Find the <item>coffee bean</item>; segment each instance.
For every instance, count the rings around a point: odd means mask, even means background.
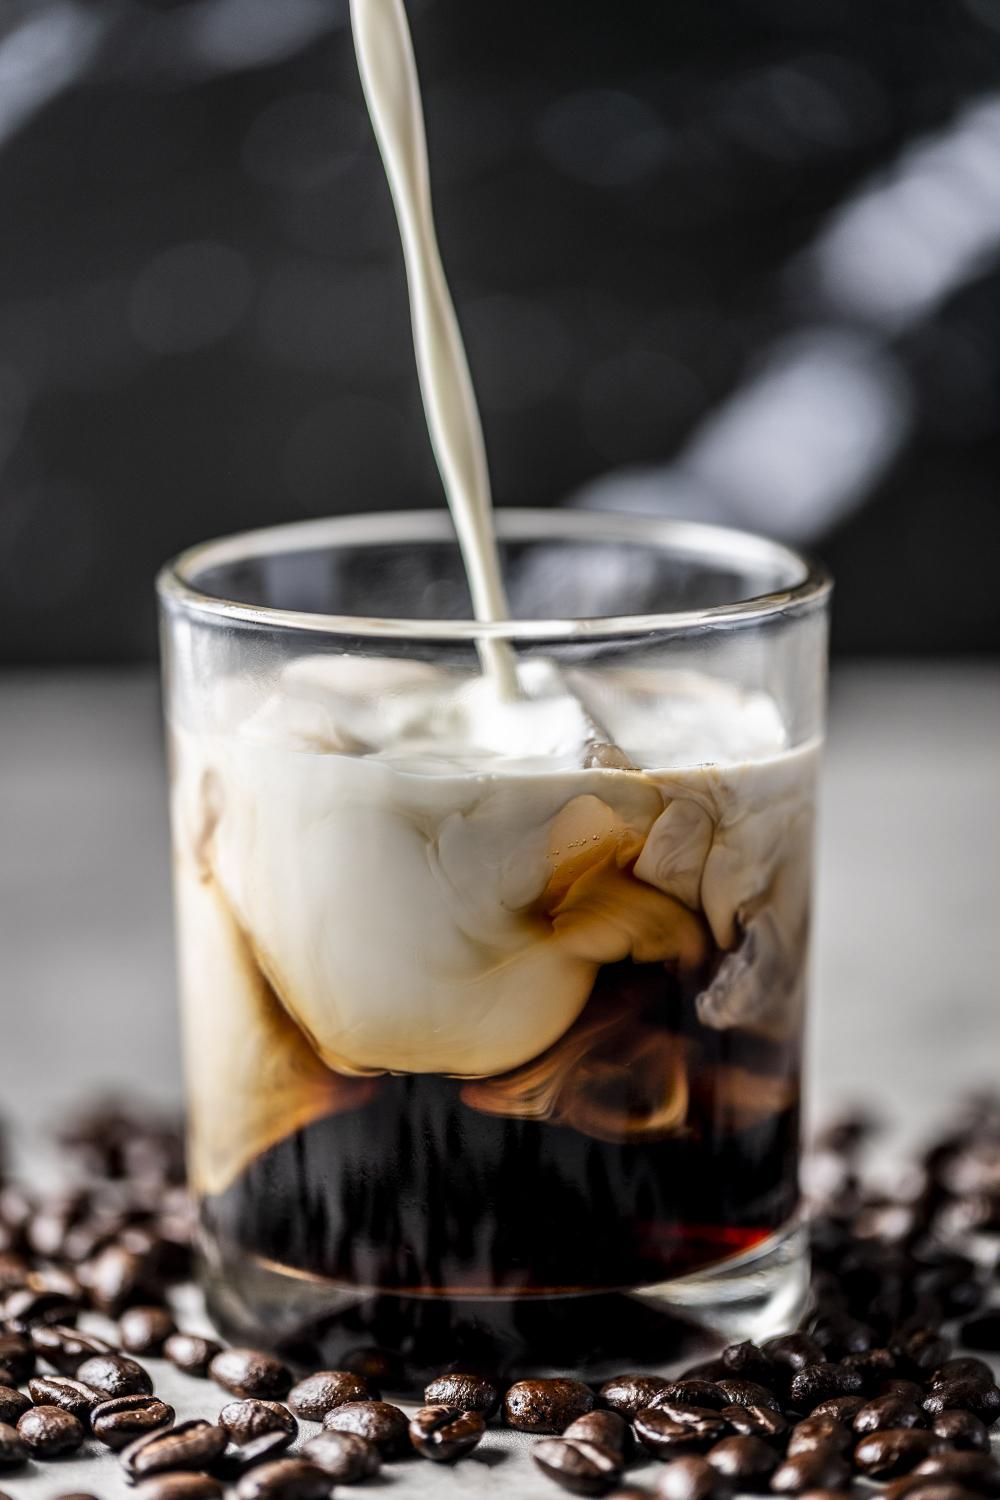
[[[241,1478],[237,1486],[238,1500],[327,1500],[331,1492],[331,1479],[322,1469],[306,1460],[287,1458],[255,1467]]]
[[[830,1449],[839,1453],[847,1453],[852,1447],[855,1440],[850,1430],[834,1418],[813,1413],[810,1417],[804,1419],[793,1427],[788,1440],[787,1451],[789,1455],[815,1451],[820,1448]]]
[[[287,1396],[288,1404],[298,1416],[308,1420],[321,1421],[326,1412],[344,1403],[378,1399],[379,1393],[362,1378],[349,1371],[330,1370],[317,1372],[293,1386]]]
[[[75,1378],[110,1397],[152,1393],[152,1380],[144,1367],[127,1356],[99,1354],[84,1360],[77,1369]]]
[[[218,1481],[205,1474],[180,1471],[173,1473],[163,1473],[145,1480],[136,1486],[134,1493],[138,1500],[221,1500],[222,1489]]]
[[[35,1370],[35,1352],[31,1342],[26,1337],[10,1333],[0,1335],[0,1365],[9,1372],[12,1384],[16,1386],[25,1382]]]
[[[581,1382],[567,1378],[523,1380],[511,1386],[506,1393],[503,1404],[503,1419],[505,1424],[518,1430],[543,1434],[560,1434],[570,1422],[594,1408],[595,1398],[593,1391]]]
[[[70,1453],[80,1448],[85,1436],[85,1429],[77,1417],[59,1407],[47,1405],[33,1407],[19,1419],[16,1430],[19,1437],[34,1457],[45,1459]]]
[[[727,1405],[745,1403],[729,1401],[716,1382],[699,1379],[687,1379],[675,1382],[668,1382],[650,1399],[649,1406],[657,1406],[663,1400],[717,1410]]]
[[[722,1408],[719,1414],[737,1435],[757,1437],[769,1441],[779,1440],[788,1429],[787,1419],[779,1412],[763,1406],[749,1404],[745,1406],[729,1406]]]
[[[860,1409],[853,1420],[853,1431],[860,1435],[890,1428],[921,1427],[928,1425],[926,1414],[917,1406],[897,1394],[889,1394],[875,1398]]]
[[[175,1409],[152,1395],[130,1395],[100,1402],[91,1412],[90,1425],[94,1436],[112,1450],[119,1451],[146,1434],[168,1427],[175,1421]]]
[[[149,1300],[150,1294],[159,1290],[158,1281],[154,1274],[150,1256],[128,1249],[124,1244],[114,1243],[100,1250],[93,1259],[80,1268],[79,1273],[95,1307],[110,1317],[117,1317],[127,1306],[144,1299]]]
[[[205,1376],[212,1360],[221,1352],[222,1346],[215,1340],[181,1332],[170,1335],[164,1343],[163,1354],[175,1367],[187,1374],[194,1376]]]
[[[381,1401],[364,1401],[344,1404],[327,1413],[323,1420],[324,1429],[342,1432],[352,1432],[372,1442],[384,1459],[399,1457],[410,1451],[407,1418],[397,1406]]]
[[[761,1346],[762,1353],[771,1361],[772,1365],[784,1368],[790,1376],[807,1365],[823,1362],[824,1350],[817,1340],[807,1333],[795,1332],[768,1339]]]
[[[720,1412],[707,1408],[689,1406],[683,1403],[667,1400],[659,1397],[650,1409],[658,1411],[671,1420],[685,1426],[694,1426],[712,1421],[721,1422],[724,1428],[726,1424]]]
[[[146,1355],[159,1355],[163,1353],[166,1340],[177,1331],[173,1317],[165,1306],[135,1306],[124,1312],[119,1320],[119,1337],[122,1349],[131,1354]]]
[[[288,1434],[281,1431],[270,1431],[245,1443],[228,1446],[212,1465],[213,1473],[228,1483],[235,1483],[240,1476],[259,1464],[272,1461],[284,1454],[290,1442]]]
[[[274,1432],[285,1433],[287,1444],[294,1440],[298,1431],[298,1423],[290,1411],[282,1403],[252,1398],[227,1403],[218,1414],[218,1424],[235,1444],[242,1445]]]
[[[993,1371],[989,1364],[975,1356],[959,1356],[947,1360],[932,1373],[931,1382],[932,1388],[952,1379],[964,1379],[979,1380],[980,1384],[989,1385],[994,1383]]]
[[[924,1327],[911,1331],[896,1347],[904,1370],[920,1375],[926,1375],[940,1366],[950,1355],[952,1343],[935,1329]]]
[[[849,1466],[841,1455],[832,1447],[822,1446],[790,1455],[771,1475],[770,1488],[773,1493],[800,1495],[807,1491],[820,1490],[841,1491],[849,1486],[851,1474]]]
[[[854,1451],[854,1462],[857,1469],[870,1478],[878,1479],[889,1478],[908,1473],[927,1455],[938,1440],[927,1429],[907,1428],[879,1430],[861,1439]]]
[[[759,1492],[767,1490],[770,1477],[778,1465],[779,1459],[773,1448],[758,1438],[750,1436],[731,1436],[723,1439],[712,1447],[706,1456],[709,1463],[731,1480],[735,1489],[742,1492]]]
[[[629,1416],[650,1405],[658,1394],[664,1392],[672,1383],[661,1377],[641,1374],[624,1374],[607,1381],[599,1388],[598,1396],[601,1403],[612,1410]]]
[[[56,1406],[76,1417],[86,1427],[95,1408],[106,1399],[103,1393],[97,1391],[82,1382],[63,1376],[34,1377],[29,1383],[29,1391],[34,1404]]]
[[[644,1447],[656,1456],[672,1457],[687,1453],[703,1452],[727,1435],[727,1424],[717,1413],[697,1414],[689,1422],[679,1422],[659,1407],[649,1407],[635,1414],[634,1421],[635,1434]]]
[[[595,1410],[579,1417],[569,1424],[562,1434],[564,1438],[592,1443],[624,1458],[629,1454],[633,1445],[633,1435],[631,1427],[618,1413],[608,1410]]]
[[[443,1375],[430,1382],[424,1389],[424,1400],[427,1405],[445,1405],[468,1411],[477,1411],[488,1417],[494,1414],[499,1406],[502,1392],[494,1382],[482,1376],[472,1374],[454,1373]],[[371,1395],[376,1396],[377,1392],[372,1391]]]
[[[827,1416],[838,1422],[848,1425],[852,1423],[856,1415],[866,1403],[863,1396],[839,1396],[820,1403],[812,1409],[811,1417],[822,1417]],[[917,1387],[917,1395],[921,1400],[923,1393]]]
[[[971,1412],[962,1410],[945,1410],[931,1420],[931,1429],[936,1436],[951,1447],[959,1450],[980,1451],[989,1451],[990,1445],[989,1432],[984,1423]]]
[[[730,1500],[733,1488],[728,1477],[700,1456],[689,1455],[674,1459],[665,1465],[657,1480],[656,1494],[662,1500]]]
[[[752,1381],[763,1385],[769,1389],[776,1373],[774,1364],[757,1345],[749,1340],[726,1347],[723,1351],[721,1358],[727,1374],[735,1378]]]
[[[381,1461],[377,1448],[369,1441],[356,1433],[324,1430],[305,1444],[302,1451],[304,1457],[318,1466],[333,1480],[344,1483],[352,1483],[378,1473]]]
[[[994,1384],[985,1384],[975,1378],[959,1377],[943,1381],[933,1387],[923,1402],[923,1408],[932,1419],[945,1410],[956,1409],[968,1410],[980,1418],[988,1427],[992,1427],[1000,1417],[1000,1389]]]
[[[421,1407],[409,1422],[409,1436],[412,1446],[421,1456],[436,1462],[453,1462],[477,1446],[485,1431],[485,1420],[481,1413],[461,1410],[440,1405]]]
[[[113,1355],[117,1353],[113,1346],[95,1335],[79,1330],[71,1325],[57,1324],[47,1325],[43,1324],[32,1327],[31,1338],[34,1351],[60,1374],[72,1377],[76,1375],[80,1365],[86,1360],[97,1355]]]
[[[238,1397],[280,1398],[287,1393],[292,1383],[292,1377],[286,1366],[276,1358],[262,1351],[244,1348],[229,1348],[215,1355],[208,1367],[208,1374],[218,1384]]]
[[[7,1423],[0,1422],[0,1471],[13,1469],[21,1467],[27,1460],[28,1450],[18,1433],[15,1427]]]
[[[884,1381],[895,1376],[898,1370],[898,1361],[894,1352],[886,1348],[875,1348],[864,1352],[845,1356],[841,1362],[842,1368],[855,1369],[860,1373],[864,1383],[863,1388],[866,1394],[873,1395],[880,1392]]]
[[[21,1415],[30,1408],[34,1399],[34,1393],[31,1400],[21,1392],[9,1386],[0,1386],[0,1424],[15,1425]]]
[[[828,1361],[824,1361],[802,1367],[794,1376],[789,1387],[789,1400],[794,1409],[810,1412],[822,1402],[838,1396],[859,1394],[865,1382],[860,1372]]]
[[[1000,1496],[1000,1463],[987,1452],[952,1451],[934,1453],[927,1456],[912,1470],[912,1478],[940,1480],[960,1484],[982,1495],[994,1497]]]
[[[46,1323],[72,1323],[78,1314],[82,1305],[80,1299],[51,1290],[39,1291],[29,1286],[10,1292],[4,1300],[0,1320],[6,1323],[7,1331],[22,1335],[28,1335],[34,1326]]]
[[[716,1388],[723,1398],[721,1405],[761,1406],[780,1412],[781,1404],[772,1391],[754,1381],[731,1378],[723,1378],[716,1382]]]
[[[851,1353],[863,1352],[879,1345],[880,1341],[871,1325],[844,1312],[837,1311],[821,1314],[810,1321],[809,1331],[822,1346],[827,1360],[837,1360]]]
[[[163,1431],[155,1431],[132,1442],[120,1455],[127,1477],[137,1480],[153,1474],[192,1469],[199,1470],[210,1467],[226,1448],[227,1438],[222,1428],[202,1419],[193,1419]]]
[[[569,1492],[586,1496],[606,1494],[621,1475],[621,1461],[617,1455],[586,1441],[550,1437],[541,1439],[531,1450],[531,1457],[544,1474]]]

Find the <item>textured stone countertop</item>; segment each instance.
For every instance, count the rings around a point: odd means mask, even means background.
[[[995,1082],[1000,1051],[1000,924],[995,915],[1000,876],[1000,677],[995,663],[923,666],[877,665],[842,667],[834,676],[820,841],[815,1003],[811,1027],[810,1099],[814,1115],[853,1099],[877,1097],[903,1139],[920,1137],[968,1087]],[[0,1106],[29,1157],[40,1125],[78,1096],[101,1086],[128,1087],[149,1098],[170,1101],[178,1097],[165,801],[156,684],[150,673],[21,674],[0,677],[0,950],[4,957],[4,992],[0,1017]],[[477,1455],[450,1472],[420,1461],[392,1466],[372,1488],[414,1497],[555,1496],[561,1493],[527,1464],[515,1435],[490,1433]],[[82,1491],[110,1500],[127,1493],[115,1460],[70,1460],[3,1477],[2,1488],[22,1500]],[[214,1412],[224,1403],[215,1389],[150,1360],[161,1393],[177,1407],[178,1418]]]

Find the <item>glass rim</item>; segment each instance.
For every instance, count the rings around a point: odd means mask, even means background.
[[[497,508],[494,518],[500,541],[626,543],[707,562],[768,563],[800,575],[783,589],[698,609],[587,617],[510,619],[494,622],[348,615],[257,605],[205,593],[194,580],[207,568],[297,551],[443,541],[458,546],[449,510],[437,509],[361,513],[299,521],[234,533],[189,547],[165,564],[156,578],[157,593],[164,605],[176,605],[193,614],[259,626],[375,638],[414,638],[468,643],[484,640],[591,639],[633,634],[687,632],[700,626],[753,624],[776,616],[797,615],[823,605],[833,588],[827,568],[807,554],[753,532],[693,521],[614,512],[548,508]]]

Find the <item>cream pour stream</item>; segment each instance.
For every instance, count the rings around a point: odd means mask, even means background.
[[[388,1073],[437,1073],[460,1079],[464,1102],[488,1113],[564,1123],[609,1140],[640,1131],[659,1138],[684,1126],[687,1098],[683,1059],[665,1033],[634,1038],[651,1101],[648,1117],[621,1123],[602,1114],[588,1085],[592,1056],[616,1021],[585,1010],[599,966],[629,958],[696,972],[714,950],[725,956],[696,1002],[700,1022],[711,1027],[741,1026],[779,1041],[798,1026],[807,932],[816,746],[792,747],[773,699],[709,678],[663,668],[560,671],[543,659],[516,664],[506,643],[484,638],[478,675],[395,658],[300,657],[274,678],[245,673],[213,683],[205,701],[175,704],[173,721],[175,868],[194,1176],[201,1191],[219,1192],[261,1151],[311,1120],[365,1103]],[[484,448],[472,383],[434,237],[421,107],[406,18],[400,0],[351,0],[360,67],[399,217],[410,290],[414,340],[428,423],[465,560],[477,620],[505,619]],[[587,761],[596,723],[622,757]]]

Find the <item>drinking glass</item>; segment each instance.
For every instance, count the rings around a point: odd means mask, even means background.
[[[375,1370],[386,1386],[414,1387],[446,1363],[507,1370],[665,1367],[692,1324],[746,1337],[772,1331],[795,1315],[805,1291],[805,1246],[797,1217],[801,1047],[806,992],[815,783],[823,726],[829,582],[821,569],[783,546],[744,533],[674,521],[557,511],[500,511],[496,523],[513,619],[488,625],[472,621],[463,570],[446,511],[341,517],[246,534],[192,548],[159,577],[191,1171],[209,1309],[229,1338],[291,1350],[327,1365]],[[500,685],[497,654],[514,667],[515,698]]]

